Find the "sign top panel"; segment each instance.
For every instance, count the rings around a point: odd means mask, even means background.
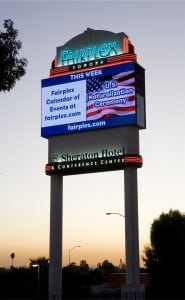
[[[57,66],[64,66],[87,62],[105,58],[112,56],[118,55],[123,53],[123,38],[128,38],[124,33],[120,33],[116,34],[108,31],[99,30],[95,30],[88,28],[85,32],[75,37],[69,41],[63,46],[57,48]]]
[[[52,67],[50,71],[50,76],[59,76],[66,72],[70,70],[77,70],[77,71],[81,68],[95,67],[100,64],[102,65],[104,64],[111,63],[111,59],[116,58],[116,61],[120,59],[121,62],[128,62],[132,61],[137,62],[137,58],[136,56],[134,47],[125,33],[114,33],[109,31],[101,30],[96,30],[88,28],[81,34],[74,37],[63,45],[58,47],[57,46],[56,57],[52,63]]]

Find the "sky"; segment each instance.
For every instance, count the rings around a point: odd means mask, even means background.
[[[146,70],[146,129],[140,131],[140,153],[143,157],[144,163],[142,168],[138,170],[138,196],[140,257],[142,257],[144,247],[150,243],[150,228],[153,221],[163,212],[167,213],[171,209],[177,209],[181,212],[185,213],[185,187],[184,182],[185,154],[185,141],[184,137],[185,121],[184,81],[185,77],[185,1],[53,1],[7,1],[0,1],[0,30],[3,30],[3,20],[11,18],[14,22],[14,26],[19,32],[19,38],[22,42],[20,56],[28,59],[27,73],[10,92],[0,93],[0,135],[1,139],[0,160],[0,267],[9,267],[11,263],[10,254],[15,253],[14,266],[27,266],[30,259],[49,255],[50,178],[43,173],[48,156],[48,140],[40,136],[41,112],[41,80],[48,77],[51,63],[56,54],[56,47],[61,46],[73,37],[84,32],[88,27],[98,30],[108,30],[116,33],[125,32],[135,46],[139,64]],[[124,171],[114,171],[102,173],[68,176],[64,177],[63,222],[63,265],[68,264],[69,249],[80,245],[71,252],[71,260],[78,264],[84,258],[92,267],[106,259],[118,266],[120,259],[125,260],[124,250],[125,244],[124,219],[118,215],[107,216],[105,212],[117,212],[124,215]]]

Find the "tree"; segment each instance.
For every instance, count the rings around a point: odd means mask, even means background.
[[[89,266],[87,262],[85,261],[87,260],[81,260],[80,263],[80,270],[85,272],[89,271]]]
[[[117,268],[119,272],[125,272],[126,268],[126,266],[124,262],[123,262],[121,258],[120,261],[118,268]]]
[[[34,265],[39,265],[41,267],[48,267],[49,265],[49,259],[48,259],[44,257],[39,257],[35,259],[31,258],[33,259],[30,259],[30,267],[32,267]]]
[[[11,267],[13,268],[13,261],[15,257],[15,253],[11,253],[10,256],[10,257],[12,261],[12,263]]]
[[[13,26],[14,24],[12,20],[8,19],[4,21],[4,27],[6,31],[4,32],[0,32],[0,91],[5,91],[3,92],[10,91],[15,85],[17,80],[21,80],[19,79],[26,73],[27,59],[23,58],[18,59],[19,51],[22,46],[21,40],[17,40],[18,32],[18,30],[14,29]]]
[[[107,260],[105,260],[101,263],[98,263],[97,267],[101,270],[102,270],[106,273],[111,273],[115,271],[115,267],[112,263]]]
[[[151,247],[146,247],[144,251],[144,262],[151,276],[151,284],[154,289],[159,291],[161,297],[162,295],[170,299],[184,299],[185,293],[184,285],[185,279],[185,215],[180,213],[178,210],[171,211],[170,209],[169,213],[162,213],[158,219],[154,220],[151,227],[150,235],[151,243]]]

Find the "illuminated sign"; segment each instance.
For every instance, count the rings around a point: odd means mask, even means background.
[[[118,42],[114,41],[112,42],[102,43],[102,44],[94,46],[79,49],[75,50],[71,50],[58,48],[58,56],[57,54],[58,60],[58,66],[72,65],[91,61],[116,55],[120,54],[119,50],[119,46]]]
[[[61,76],[42,80],[42,121],[41,136],[46,137],[54,135],[92,130],[125,125],[136,125],[141,128],[145,128],[145,112],[144,79],[144,69],[135,63],[128,63],[109,67],[105,67]],[[139,105],[136,104],[139,100]]]
[[[100,151],[92,152],[88,152],[72,154],[59,154],[52,157],[52,160],[55,162],[64,162],[68,163],[70,162],[86,161],[94,159],[101,158],[119,157],[121,156],[122,157],[124,153],[124,150],[122,149],[115,149],[111,150],[103,149]]]
[[[90,68],[100,66],[106,64],[107,64],[107,59],[97,59],[97,60],[86,62],[75,64],[69,66],[69,70],[73,71],[77,70],[75,71],[79,71],[81,69]]]
[[[105,156],[106,150],[103,150],[102,155],[99,156],[98,153],[93,153],[95,154],[93,157],[90,154],[91,158],[86,159],[82,157],[78,159],[74,159],[74,160],[68,157],[68,160],[64,160],[61,162],[54,162],[46,164],[45,168],[45,172],[47,175],[58,174],[66,175],[97,172],[125,169],[123,168],[128,167],[135,167],[139,168],[142,167],[142,162],[143,164],[142,157],[139,155],[128,155],[120,154],[123,151],[118,152],[119,154],[115,155],[111,155]]]
[[[104,58],[115,56],[123,53],[123,48],[126,48],[125,40],[129,38],[124,33],[120,33],[116,34],[112,32],[101,30],[96,30],[87,28],[87,30],[68,41],[67,43],[62,46],[57,47],[56,67],[68,66],[71,65],[84,63],[101,59],[106,59]],[[122,42],[124,38],[124,43]]]
[[[109,31],[101,30],[96,30],[89,28],[82,33],[76,36],[61,46],[57,47],[56,56],[52,63],[50,71],[50,77],[59,76],[68,72],[72,70],[86,69],[99,66],[100,65],[112,65],[120,63],[137,62],[137,57],[134,46],[130,41],[127,35],[123,32],[115,33]]]

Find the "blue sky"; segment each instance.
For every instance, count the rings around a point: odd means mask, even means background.
[[[143,248],[149,241],[149,231],[153,220],[159,216],[161,212],[167,212],[171,209],[179,209],[181,213],[185,211],[184,201],[185,197],[184,179],[185,157],[184,159],[185,145],[184,137],[185,121],[184,81],[185,75],[185,62],[184,58],[185,48],[185,3],[181,1],[37,1],[0,1],[1,31],[4,19],[11,18],[14,22],[14,27],[19,30],[19,38],[23,44],[20,55],[26,57],[29,62],[26,75],[20,80],[12,91],[0,94],[0,134],[1,140],[0,155],[1,159],[0,168],[0,209],[1,213],[0,222],[0,266],[10,266],[10,252],[16,252],[15,265],[27,265],[31,257],[48,256],[49,234],[49,203],[50,179],[44,173],[44,166],[48,157],[47,140],[40,137],[41,94],[40,85],[41,79],[48,77],[51,63],[56,54],[56,47],[62,45],[73,37],[81,33],[89,27],[95,29],[108,30],[116,33],[125,32],[135,46],[139,64],[146,69],[146,107],[147,129],[140,131],[140,152],[144,160],[143,168],[138,171],[139,220],[140,249],[142,254]],[[106,211],[124,213],[123,185],[124,181],[124,175],[122,171],[64,177],[64,235],[63,258],[64,264],[68,263],[68,250],[77,244],[82,246],[73,251],[72,258],[76,263],[85,258],[90,265],[95,265],[104,259],[108,259],[118,266],[120,258],[124,260],[124,220],[118,216],[105,216]]]

